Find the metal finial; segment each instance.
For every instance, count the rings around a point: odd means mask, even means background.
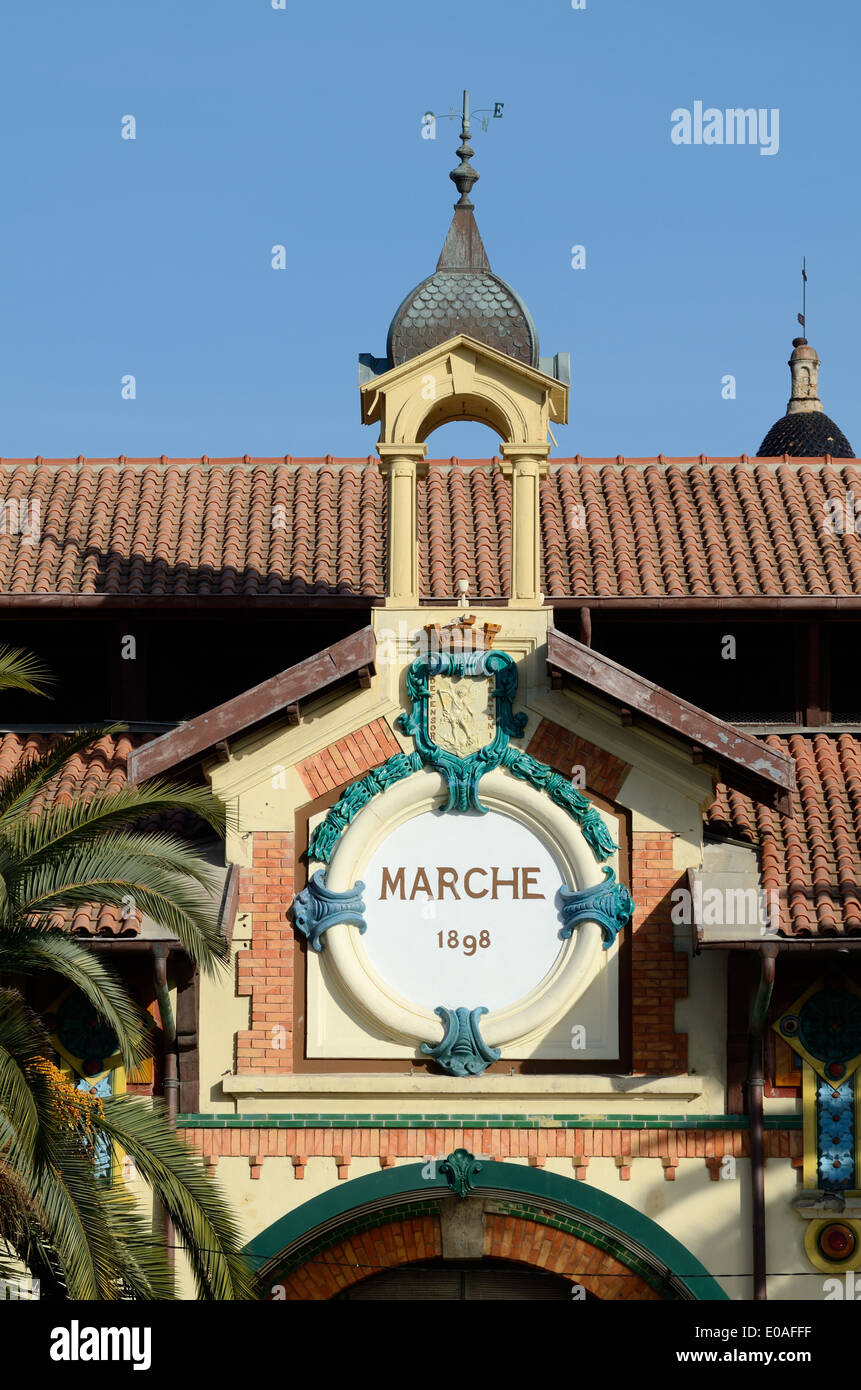
[[[457,208],[472,209],[474,205],[469,196],[472,187],[480,176],[468,162],[474,151],[469,144],[470,129],[469,106],[469,93],[465,89],[463,99],[461,143],[456,152],[460,156],[461,164],[449,174],[461,195],[455,206]]]
[[[806,263],[806,256],[804,256],[802,264],[803,298],[803,308],[801,313],[797,315],[797,322],[801,325],[806,339],[806,286],[807,282]]]

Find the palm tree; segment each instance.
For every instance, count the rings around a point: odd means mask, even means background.
[[[123,1064],[130,1069],[149,1053],[148,1020],[113,973],[59,924],[83,903],[119,906],[131,899],[136,908],[173,933],[189,957],[205,972],[213,975],[226,960],[227,948],[217,924],[211,873],[194,852],[170,834],[133,829],[134,824],[172,810],[192,813],[223,834],[224,811],[207,790],[155,781],[63,804],[41,804],[46,789],[68,760],[113,730],[83,730],[61,738],[51,749],[24,759],[0,784],[0,1242],[40,1280],[42,1292],[73,1299],[170,1298],[175,1295],[167,1251],[123,1186],[98,1180],[93,1169],[97,1142],[116,1143],[130,1156],[181,1237],[201,1299],[250,1298],[251,1279],[239,1251],[239,1231],[214,1182],[177,1137],[161,1106],[129,1095],[100,1099],[76,1090],[48,1060],[51,1044],[46,1028],[21,991],[27,977],[52,972],[80,991],[115,1033]],[[0,647],[0,686],[43,694],[47,675],[35,659],[20,651]]]

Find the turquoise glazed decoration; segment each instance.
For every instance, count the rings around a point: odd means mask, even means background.
[[[817,1078],[816,1101],[817,1143],[817,1162],[821,1190],[836,1191],[855,1188],[855,1108],[854,1085],[852,1080],[834,1088]]]
[[[439,1171],[445,1178],[449,1186],[458,1197],[465,1198],[473,1188],[475,1178],[482,1168],[482,1164],[467,1150],[459,1147],[438,1164]]]
[[[340,799],[310,836],[308,859],[329,863],[335,846],[342,832],[354,819],[358,813],[372,798],[403,778],[422,769],[422,759],[417,753],[408,754],[401,752],[392,756],[383,764],[347,787]]]
[[[312,948],[317,952],[321,951],[323,943],[321,939],[323,932],[336,923],[346,922],[359,927],[361,934],[367,930],[363,915],[365,908],[361,895],[365,885],[359,880],[352,889],[341,892],[330,890],[326,887],[322,871],[315,871],[307,886],[295,896],[293,906],[294,921],[297,928],[308,940]]]
[[[606,880],[604,884],[581,890],[573,890],[564,887],[559,891],[564,903],[560,914],[564,924],[559,934],[562,939],[571,938],[575,926],[584,921],[597,921],[601,927],[604,950],[609,949],[622,929],[631,919],[635,905],[632,897],[626,886],[616,881],[614,870],[606,864],[602,870]]]
[[[445,811],[487,810],[478,800],[478,784],[483,774],[500,766],[511,736],[519,737],[523,734],[527,721],[526,713],[513,714],[512,707],[518,682],[516,665],[512,657],[504,651],[483,650],[464,653],[433,652],[417,658],[408,669],[406,677],[407,689],[412,705],[412,713],[400,715],[397,723],[403,732],[413,737],[423,764],[441,773],[446,780],[449,796]],[[430,681],[434,676],[451,677],[490,677],[494,682],[490,694],[495,703],[495,730],[491,742],[464,757],[442,748],[433,740],[429,726]]]
[[[573,783],[521,750],[507,748],[500,763],[515,776],[529,783],[549,796],[551,800],[575,819],[581,828],[585,838],[598,861],[610,857],[618,847],[613,840],[603,820],[584,794],[574,787]]]
[[[843,978],[837,973],[825,977],[821,988],[807,999],[797,1016],[797,1033],[799,1040],[811,1055],[823,1063],[826,1076],[835,1086],[846,1078],[851,1064],[861,1052],[861,998],[846,988]],[[788,1017],[783,1023],[782,1032],[791,1034],[790,1021]]]
[[[451,1010],[441,1005],[434,1010],[442,1020],[446,1031],[443,1040],[438,1044],[422,1043],[421,1048],[422,1052],[432,1057],[447,1074],[459,1077],[476,1076],[481,1074],[489,1064],[498,1060],[501,1054],[499,1049],[489,1048],[480,1036],[479,1018],[489,1011],[484,1006],[469,1010],[462,1006]]]
[[[441,773],[449,793],[444,812],[487,811],[479,799],[479,784],[485,773],[501,768],[545,794],[576,821],[598,862],[609,858],[618,848],[599,813],[571,781],[510,743],[510,738],[523,736],[528,715],[512,712],[518,685],[516,661],[505,651],[484,650],[462,653],[432,652],[416,659],[407,670],[406,683],[412,710],[398,717],[398,728],[415,740],[415,752],[400,752],[350,785],[310,836],[308,859],[328,864],[341,834],[370,800],[397,782],[426,767]],[[458,685],[466,677],[489,685],[487,701],[479,689],[477,700]],[[433,735],[438,723],[447,729],[452,747],[442,747]],[[448,685],[432,700],[431,682],[438,677]],[[482,729],[489,740],[470,748]]]

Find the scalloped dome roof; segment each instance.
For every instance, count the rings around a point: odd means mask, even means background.
[[[438,269],[407,295],[392,319],[387,338],[387,355],[391,366],[397,366],[462,332],[530,366],[538,367],[539,349],[537,330],[528,309],[513,289],[491,271],[470,267]]]

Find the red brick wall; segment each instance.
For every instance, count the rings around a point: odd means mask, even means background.
[[[687,1035],[674,1032],[674,1001],[687,994],[687,956],[673,950],[670,892],[678,885],[681,875],[673,866],[673,832],[648,831],[632,833],[632,893],[636,906],[632,927],[633,1070],[653,1075],[687,1072]]]
[[[385,719],[380,718],[297,764],[297,770],[313,798],[360,777],[401,750],[400,746]]]
[[[487,1213],[485,1217],[485,1255],[512,1260],[567,1277],[601,1299],[637,1301],[661,1301],[661,1295],[611,1254],[594,1246],[575,1236],[523,1218]]]
[[[585,786],[608,800],[614,800],[621,784],[629,770],[629,765],[552,721],[542,719],[531,740],[527,750],[531,756],[545,763],[564,776],[571,778],[575,767],[583,767],[585,771]]]
[[[440,1217],[428,1215],[423,1217],[411,1217],[357,1233],[319,1253],[280,1283],[285,1292],[278,1295],[288,1301],[325,1301],[364,1278],[388,1269],[418,1261],[439,1258],[442,1254]]]
[[[241,871],[238,911],[251,913],[252,934],[251,947],[237,954],[237,996],[251,998],[251,1028],[237,1033],[236,1068],[239,1074],[291,1071],[293,1020],[293,930],[286,916],[294,893],[294,833],[256,832],[253,838],[253,867]]]
[[[251,998],[250,1028],[237,1034],[236,1064],[237,1074],[282,1073],[292,1071],[293,1043],[293,992],[294,932],[287,915],[294,895],[294,833],[254,832],[252,868],[241,870],[238,911],[251,914],[252,946],[237,955],[237,996]],[[384,719],[376,720],[296,765],[311,797],[316,797],[358,777],[384,761],[401,748]]]

